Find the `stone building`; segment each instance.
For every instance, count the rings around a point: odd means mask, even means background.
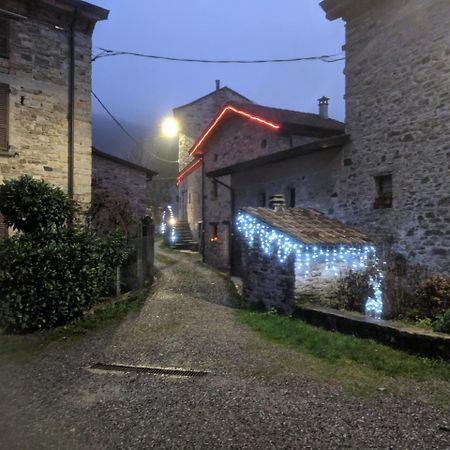
[[[194,239],[198,241],[201,234],[199,229],[199,225],[202,219],[202,207],[201,188],[202,178],[200,172],[192,169],[192,165],[196,165],[196,160],[189,152],[195,142],[203,131],[214,118],[223,106],[223,105],[232,100],[243,102],[251,102],[246,97],[227,87],[220,88],[220,81],[216,79],[216,90],[206,95],[187,104],[173,109],[173,114],[179,125],[179,172],[186,175],[179,177],[178,190],[178,214],[179,219],[188,221]]]
[[[334,215],[391,245],[393,250],[402,254],[412,263],[428,266],[431,271],[448,272],[450,259],[450,17],[450,2],[446,0],[325,0],[320,3],[330,20],[341,18],[346,22],[346,65],[345,69],[346,89],[346,131],[352,139],[343,149],[343,163],[336,185],[337,196],[333,199]]]
[[[132,233],[141,219],[150,214],[151,184],[152,179],[158,173],[147,168],[93,148],[92,153],[92,204],[91,213],[95,221],[106,229],[114,222]]]
[[[3,0],[0,9],[0,181],[26,174],[45,180],[60,187],[76,200],[86,210],[91,200],[91,51],[92,35],[96,22],[107,19],[109,11],[79,0]]]
[[[285,110],[247,103],[229,102],[191,148],[190,153],[196,158],[186,172],[179,175],[179,181],[191,170],[200,178],[199,196],[204,198],[201,219],[204,224],[203,244],[205,261],[217,268],[239,273],[240,249],[233,239],[233,219],[239,207],[266,206],[270,196],[284,192],[289,200],[289,206],[311,206],[329,214],[331,208],[336,174],[340,164],[340,149],[347,138],[344,133],[344,124],[328,118],[326,104],[322,106],[322,115]]]

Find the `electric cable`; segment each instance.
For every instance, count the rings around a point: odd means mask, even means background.
[[[112,113],[100,99],[95,93],[95,92],[91,90],[91,93],[110,117],[129,138],[139,146],[142,143],[132,135],[121,123]],[[168,160],[160,157],[151,151],[149,150],[150,155],[156,159],[166,163],[174,163],[178,164],[179,161]]]
[[[344,60],[343,52],[337,54],[302,57],[298,57],[283,59],[265,59],[243,60],[224,60],[188,58],[175,57],[140,53],[136,52],[111,50],[99,47],[100,52],[92,58],[92,62],[102,58],[117,56],[132,56],[151,59],[172,61],[179,62],[202,63],[211,64],[251,64],[274,63],[285,63],[305,61],[319,61],[328,63],[332,63]]]

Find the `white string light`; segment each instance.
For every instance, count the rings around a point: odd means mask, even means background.
[[[252,247],[258,242],[264,254],[271,256],[276,252],[278,260],[282,265],[290,257],[294,256],[296,277],[309,278],[313,267],[318,264],[324,265],[328,274],[337,279],[340,275],[340,268],[344,267],[355,272],[363,272],[368,268],[370,263],[377,263],[376,248],[372,245],[367,244],[355,245],[317,245],[307,245],[272,227],[245,212],[239,212],[236,219],[237,230],[243,235],[248,245]],[[375,294],[367,300],[366,313],[371,316],[380,318],[383,310],[381,287],[381,272],[379,276],[370,277],[370,283]]]

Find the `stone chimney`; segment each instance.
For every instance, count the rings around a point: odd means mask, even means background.
[[[329,117],[329,101],[330,99],[324,96],[318,99],[319,105],[319,113],[320,117],[324,119],[328,119]]]
[[[220,80],[215,80],[216,87],[216,91],[220,90]]]
[[[276,211],[284,211],[285,209],[285,199],[284,194],[276,194],[270,198],[269,204],[272,209]]]

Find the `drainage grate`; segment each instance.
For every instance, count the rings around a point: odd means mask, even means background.
[[[203,371],[189,370],[173,368],[147,367],[133,366],[124,365],[106,364],[98,363],[91,366],[91,369],[110,371],[135,372],[156,374],[167,375],[172,375],[190,377],[198,377],[207,375],[210,372]]]

